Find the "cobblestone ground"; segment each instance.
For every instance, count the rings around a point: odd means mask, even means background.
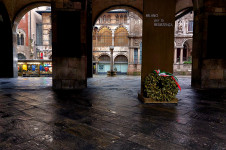
[[[172,104],[143,104],[137,98],[137,94],[140,89],[140,77],[128,76],[120,76],[111,78],[104,76],[96,76],[88,81],[88,88],[80,91],[74,91],[54,92],[51,88],[52,83],[51,78],[28,78],[6,79],[0,79],[0,150],[31,150],[89,150],[93,149],[120,150],[130,150],[135,149],[139,150],[154,149],[160,149],[165,150],[172,149],[176,149],[180,150],[185,149],[217,149],[226,149],[226,90],[195,90],[191,88],[190,83],[191,77],[179,77],[180,84],[183,90],[177,94],[179,101],[178,105]]]

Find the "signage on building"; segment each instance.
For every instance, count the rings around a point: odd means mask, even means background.
[[[173,27],[173,23],[165,22],[166,21],[162,18],[159,18],[159,14],[146,14],[146,18],[153,18],[153,23],[154,27]]]

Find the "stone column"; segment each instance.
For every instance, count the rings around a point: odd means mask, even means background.
[[[114,31],[112,31],[112,46],[114,46]]]
[[[183,48],[180,48],[180,64],[183,64]]]
[[[111,58],[110,59],[110,71],[113,72],[114,71],[113,68],[113,53],[114,47],[110,47]]]
[[[93,55],[93,48],[92,41],[93,43],[92,38],[93,29],[92,20],[92,0],[87,0],[87,10],[86,14],[87,18],[86,27],[87,48],[87,76],[88,78],[92,78],[93,76],[93,59],[92,61]]]
[[[116,73],[113,69],[113,64],[114,66],[113,59],[113,53],[114,47],[112,46],[110,46],[110,51],[111,55],[110,60],[110,71],[107,72],[107,75],[110,76],[115,76],[116,74]]]
[[[177,48],[175,48],[174,51],[174,64],[178,63],[177,62]]]
[[[73,2],[69,1],[64,3],[58,3],[54,1],[52,3],[52,20],[53,42],[53,89],[58,90],[65,90],[82,89],[87,87],[87,53],[88,49],[87,36],[87,12],[86,5],[85,1],[77,2]],[[68,7],[70,7],[70,11],[68,11]],[[90,70],[93,67],[90,65]],[[73,3],[73,5],[70,4]]]
[[[141,93],[142,95],[144,85],[143,85],[145,77],[155,69],[159,69],[163,70],[167,72],[173,73],[174,51],[174,34],[175,14],[176,0],[143,0],[144,5],[143,16],[143,55],[142,62],[141,85]]]
[[[220,38],[222,37],[218,35],[225,35],[226,33],[226,3],[221,0],[196,0],[194,4],[194,12],[199,12],[194,14],[194,30],[193,34],[192,67],[192,86],[196,88],[226,88],[226,70],[225,63],[226,65],[225,45],[225,38]]]

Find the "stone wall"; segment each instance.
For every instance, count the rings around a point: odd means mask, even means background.
[[[194,21],[193,52],[192,57],[193,55],[192,78],[192,86],[198,88],[226,88],[225,76],[226,62],[226,55],[224,54],[225,44],[225,38],[221,38],[218,34],[226,35],[226,27],[225,29],[226,23],[226,3],[221,0],[198,0],[194,7],[195,12]]]
[[[201,71],[202,75],[202,79],[201,77],[202,83],[202,88],[210,88],[208,87],[215,88],[226,88],[226,60],[224,59],[206,59],[204,60],[203,61],[203,67]]]

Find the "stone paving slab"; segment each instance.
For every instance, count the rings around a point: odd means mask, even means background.
[[[226,102],[226,90],[200,90],[191,88],[191,77],[178,77],[182,90],[178,93],[177,97],[179,101],[177,105],[171,104],[144,104],[137,99],[137,95],[140,90],[140,77],[136,76],[120,76],[114,77],[96,76],[88,80],[88,88],[83,90],[73,91],[53,91],[51,87],[52,83],[52,78],[24,78],[0,79],[0,150],[23,150],[21,149],[44,150],[100,150],[123,150],[172,149],[176,149],[180,150],[185,149],[226,149]]]

